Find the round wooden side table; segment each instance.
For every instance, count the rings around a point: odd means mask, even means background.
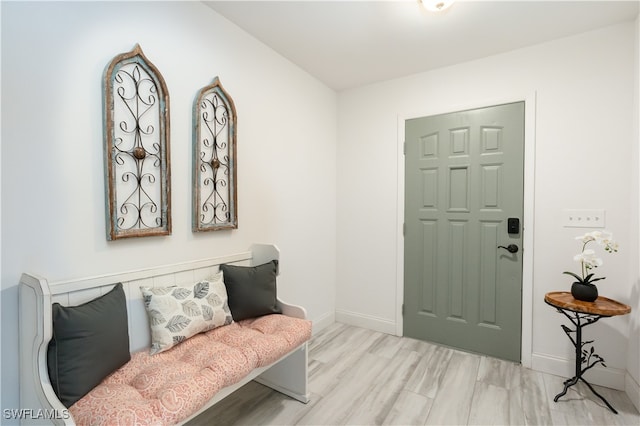
[[[554,402],[567,393],[568,388],[581,381],[615,413],[618,413],[604,397],[595,391],[591,384],[582,377],[584,373],[598,364],[604,366],[604,359],[594,352],[593,346],[588,350],[583,347],[594,341],[582,342],[582,328],[603,318],[631,313],[631,307],[611,299],[600,296],[593,302],[585,302],[574,299],[570,292],[550,292],[545,295],[545,302],[567,317],[575,327],[574,331],[565,325],[561,325],[563,330],[571,341],[575,348],[575,376],[565,381],[563,391],[554,397]],[[571,333],[575,333],[575,337]]]

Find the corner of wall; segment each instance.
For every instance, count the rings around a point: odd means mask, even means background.
[[[640,357],[640,265],[635,265],[630,272],[633,282],[630,299],[634,303],[635,312],[633,312],[629,327],[629,346],[627,356],[627,374],[625,378],[625,391],[636,408],[640,411],[640,366],[638,362]],[[635,243],[635,251],[632,255],[637,258],[640,254],[640,125],[640,12],[636,19],[635,24],[634,99],[634,135],[635,141],[633,145],[634,153],[632,157],[633,165],[632,169],[634,174],[632,178],[635,184],[635,192],[632,196],[634,200],[632,204],[634,211],[631,216],[634,223],[630,224],[637,239]]]
[[[366,328],[375,331],[396,336],[396,324],[394,321],[376,316],[351,311],[342,309],[338,309],[335,314],[337,323],[338,322],[358,327]]]
[[[327,312],[312,320],[312,334],[314,336],[323,330],[336,322],[335,317],[335,312]]]
[[[630,373],[627,372],[625,379],[625,391],[628,396],[638,411],[640,411],[640,384],[632,377]]]

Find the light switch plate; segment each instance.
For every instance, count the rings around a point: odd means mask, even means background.
[[[565,209],[562,211],[563,215],[563,226],[566,227],[591,228],[605,228],[605,210],[603,209],[586,210],[578,209]]]

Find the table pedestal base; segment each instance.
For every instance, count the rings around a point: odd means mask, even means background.
[[[561,326],[575,347],[575,377],[568,379],[564,382],[564,390],[554,397],[554,403],[567,393],[568,389],[581,381],[586,384],[591,391],[604,402],[609,409],[616,414],[619,414],[606,399],[601,395],[582,377],[585,372],[596,365],[600,364],[604,366],[604,359],[594,352],[594,348],[592,345],[589,351],[583,347],[594,342],[592,341],[582,342],[582,328],[594,323],[606,315],[602,315],[576,312],[560,308],[555,306],[559,312],[563,313],[575,326],[575,330],[572,330],[568,327],[564,325]],[[571,334],[570,333],[575,333],[575,340]],[[586,364],[584,368],[581,365]]]
[[[574,385],[579,381],[581,381],[586,384],[593,393],[603,401],[606,405],[613,413],[618,414],[617,410],[601,395],[592,387],[593,386],[581,377],[575,377],[568,379],[564,382],[564,390],[554,397],[554,402],[557,402],[561,397],[565,395],[570,387]]]

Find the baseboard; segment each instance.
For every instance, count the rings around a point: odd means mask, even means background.
[[[316,334],[327,327],[335,323],[335,312],[328,312],[313,320],[312,321],[312,335]]]
[[[345,324],[365,328],[384,333],[395,335],[396,333],[396,325],[394,321],[350,311],[342,310],[336,310],[335,317],[336,321]]]
[[[545,354],[535,353],[532,356],[532,368],[533,370],[568,378],[574,376],[575,372],[575,363],[573,359],[565,359]],[[629,376],[625,370],[607,367],[597,366],[585,373],[584,377],[589,383],[606,387],[618,390],[625,391],[625,376]]]
[[[636,380],[627,372],[625,378],[625,391],[634,405],[639,412],[640,410],[640,386]]]

